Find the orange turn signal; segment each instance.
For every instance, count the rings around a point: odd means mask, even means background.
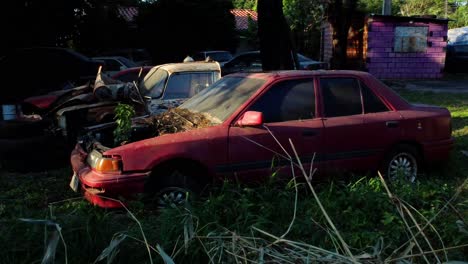
[[[98,161],[95,167],[95,170],[103,173],[109,173],[121,171],[121,160],[119,156],[115,156],[108,158],[109,157],[104,157],[98,160]]]

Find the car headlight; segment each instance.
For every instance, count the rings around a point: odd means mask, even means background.
[[[94,150],[88,155],[87,160],[87,162],[93,170],[96,170],[97,172],[104,173],[112,173],[121,172],[122,170],[122,160],[120,156],[116,155],[102,155],[99,151],[95,150]]]

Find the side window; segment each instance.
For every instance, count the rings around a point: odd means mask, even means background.
[[[324,113],[326,117],[335,117],[362,114],[361,94],[359,84],[357,80],[353,78],[322,78],[320,81],[320,85],[323,99],[324,109]]]
[[[145,79],[143,83],[143,88],[142,90],[144,91],[142,95],[146,95],[151,97],[152,98],[157,98],[161,96],[163,92],[167,78],[168,78],[168,73],[164,70],[159,68],[149,76],[145,76]]]
[[[278,122],[293,120],[310,119],[314,117],[315,109],[315,96],[313,79],[303,79],[301,80],[293,80],[283,81],[274,85],[253,104],[249,109],[249,111],[258,111],[263,113],[265,123]]]
[[[371,113],[384,112],[389,111],[389,110],[385,104],[375,95],[371,89],[366,86],[363,82],[359,82],[362,90],[362,94],[364,107],[364,113]]]

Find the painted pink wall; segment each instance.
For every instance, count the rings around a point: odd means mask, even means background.
[[[438,78],[442,77],[442,71],[444,67],[447,30],[447,21],[409,22],[396,21],[391,19],[370,17],[368,23],[368,46],[366,62],[366,67],[368,71],[376,77],[385,79],[404,78]],[[417,52],[405,53],[393,51],[394,41],[394,32],[396,26],[428,26],[428,36],[427,41],[433,45],[428,45],[425,52]]]
[[[321,51],[322,57],[323,55],[322,61],[327,63],[330,65],[331,60],[333,53],[333,30],[330,23],[323,23],[322,26],[322,39],[323,37]]]

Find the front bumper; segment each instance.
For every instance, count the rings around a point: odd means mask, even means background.
[[[151,171],[145,172],[119,173],[113,174],[106,174],[98,172],[90,168],[86,163],[86,158],[88,154],[83,150],[81,146],[77,144],[71,154],[70,160],[74,172],[79,179],[82,193],[84,193],[84,197],[91,203],[100,207],[107,208],[118,208],[122,206],[121,198],[130,199],[136,194],[144,192],[144,186],[148,179]]]

